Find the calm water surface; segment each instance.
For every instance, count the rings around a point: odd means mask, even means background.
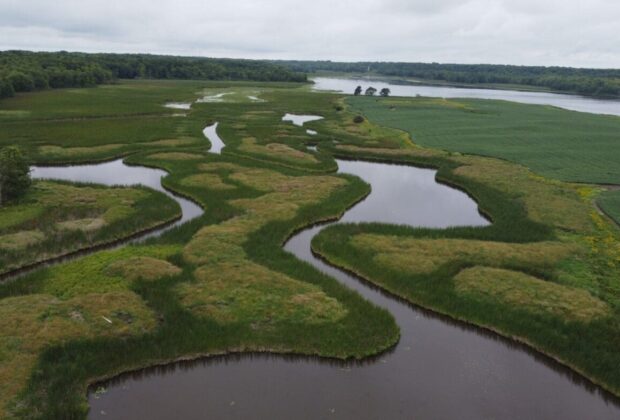
[[[209,150],[210,153],[221,154],[222,148],[226,146],[217,133],[217,127],[219,123],[217,122],[207,127],[203,130],[203,133],[208,140],[209,140],[211,144],[211,148]]]
[[[539,92],[532,92],[492,89],[462,88],[443,86],[401,85],[370,79],[347,79],[318,77],[312,79],[315,83],[313,90],[328,90],[352,94],[357,86],[361,85],[364,89],[371,85],[379,90],[385,87],[389,87],[392,96],[419,96],[450,98],[474,98],[504,100],[530,104],[551,105],[570,110],[600,114],[620,115],[620,100],[595,99],[576,95]]]
[[[289,121],[298,126],[303,126],[304,123],[323,119],[323,116],[311,115],[300,115],[287,113],[282,117],[282,121]]]
[[[216,357],[123,375],[108,383],[106,394],[89,394],[90,418],[137,419],[201,419],[208,418],[315,419],[319,418],[366,419],[476,419],[487,418],[512,419],[620,419],[620,408],[616,401],[570,372],[520,346],[491,334],[447,320],[412,307],[313,257],[310,248],[311,239],[328,224],[305,229],[290,239],[285,246],[287,250],[393,314],[401,330],[401,340],[393,350],[374,359],[359,363],[334,362],[311,358],[268,355],[245,355]],[[439,228],[460,225],[486,226],[488,222],[478,213],[477,206],[466,194],[435,182],[435,171],[405,166],[353,161],[338,161],[340,172],[355,174],[371,184],[372,192],[369,197],[349,210],[339,222],[364,222],[373,221]]]

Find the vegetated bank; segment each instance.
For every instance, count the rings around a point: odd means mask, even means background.
[[[107,188],[98,185],[76,184],[54,181],[36,181],[24,197],[20,198],[18,202],[0,207],[0,275],[40,262],[49,260],[81,250],[115,242],[138,233],[162,225],[181,216],[179,205],[162,193],[145,188],[125,188],[121,187]]]

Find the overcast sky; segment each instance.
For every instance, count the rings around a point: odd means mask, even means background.
[[[260,0],[0,0],[0,49],[59,50],[99,52],[140,52],[207,56],[282,59],[326,59],[346,61],[404,61],[476,63],[496,63],[620,68],[620,0],[314,0],[310,1]]]

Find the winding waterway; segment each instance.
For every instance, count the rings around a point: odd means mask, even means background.
[[[334,91],[352,94],[357,86],[367,87],[372,86],[379,90],[385,87],[389,88],[393,96],[419,96],[450,98],[473,98],[503,100],[529,104],[550,105],[570,110],[599,114],[620,115],[620,100],[602,99],[591,98],[577,95],[542,92],[521,91],[497,89],[463,88],[448,86],[434,86],[394,84],[386,81],[369,78],[359,79],[351,79],[324,77],[317,77],[312,79],[315,83],[312,89],[324,91]]]
[[[119,241],[110,246],[122,246],[128,243],[141,242],[149,238],[161,236],[165,232],[200,216],[204,213],[203,209],[195,203],[163,187],[161,179],[167,175],[167,171],[135,165],[126,165],[122,159],[117,159],[112,161],[94,164],[51,166],[31,166],[31,175],[33,179],[41,179],[62,180],[74,182],[93,183],[111,186],[123,186],[142,185],[163,193],[177,202],[181,208],[182,213],[180,218],[172,222],[135,235],[128,239]],[[219,154],[225,145],[217,133],[218,122],[205,127],[203,134],[211,143],[210,153]],[[87,249],[82,252],[54,259],[43,263],[43,265],[49,265],[60,262],[66,262],[71,259],[82,256],[90,251]],[[19,270],[21,274],[29,273],[31,269]],[[95,251],[101,249],[97,247]]]
[[[31,171],[32,177],[36,179],[48,179],[63,180],[75,182],[96,183],[110,186],[119,185],[127,186],[136,185],[142,185],[164,193],[180,205],[182,212],[182,216],[174,222],[148,232],[138,235],[132,239],[133,242],[142,241],[150,237],[158,236],[175,227],[199,216],[203,213],[202,208],[193,202],[182,197],[164,188],[161,183],[161,178],[167,175],[166,171],[140,166],[131,166],[124,163],[122,159],[96,164],[64,166],[32,166]]]
[[[571,372],[519,345],[480,330],[447,320],[411,306],[319,260],[311,253],[311,240],[320,230],[333,223],[372,221],[438,228],[461,225],[483,226],[489,224],[478,212],[476,204],[464,193],[437,183],[434,170],[398,165],[338,160],[339,172],[357,175],[372,185],[372,192],[366,199],[347,211],[340,221],[308,228],[293,236],[285,245],[285,249],[393,314],[401,330],[401,341],[392,351],[365,362],[338,362],[312,358],[249,354],[207,358],[123,375],[106,384],[107,392],[89,394],[90,418],[148,419],[259,418],[279,419],[354,418],[365,419],[388,418],[476,419],[485,418],[508,418],[617,419],[620,415],[620,407],[614,399]]]
[[[214,122],[216,123],[210,125],[206,127],[203,131],[204,136],[210,141],[211,145],[209,152],[215,154],[221,154],[222,149],[226,146],[217,133],[218,122]]]
[[[400,165],[338,160],[339,172],[357,175],[372,186],[372,192],[365,200],[348,210],[339,221],[309,228],[294,235],[285,245],[285,249],[393,314],[401,330],[401,340],[394,349],[378,357],[361,362],[338,362],[315,358],[249,354],[207,358],[123,375],[106,384],[107,392],[89,394],[90,418],[148,419],[257,418],[462,418],[520,418],[607,419],[620,418],[620,407],[617,400],[570,371],[522,346],[475,328],[454,322],[411,306],[325,263],[312,254],[310,244],[316,233],[333,223],[371,221],[438,228],[467,225],[482,226],[489,224],[478,212],[476,204],[466,194],[435,182],[435,171]],[[173,224],[143,235],[134,240],[159,235],[171,228],[201,215],[203,211],[199,206],[163,188],[160,182],[166,171],[124,164],[121,159],[100,164],[57,167],[33,167],[33,177],[116,185],[144,185],[167,194],[181,205],[184,216]],[[224,146],[215,123],[205,128],[204,135],[213,143],[210,152],[219,154]]]

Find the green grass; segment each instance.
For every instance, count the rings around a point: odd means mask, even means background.
[[[609,190],[601,193],[597,200],[597,202],[601,209],[619,225],[620,225],[620,190]]]
[[[62,182],[44,181],[36,181],[27,194],[17,203],[0,207],[0,274],[17,269],[31,264],[102,244],[112,242],[172,220],[180,215],[180,209],[177,203],[162,193],[139,187],[125,188],[109,188],[96,185],[79,185]]]
[[[195,100],[206,83],[195,81],[163,81],[145,80],[143,81],[121,81],[117,84],[103,85],[91,88],[60,89],[50,90],[34,93],[23,93],[11,98],[0,101],[0,121],[21,121],[26,120],[92,118],[130,116],[149,114],[172,114],[180,111],[162,107],[167,102],[182,102]]]
[[[285,112],[337,114],[332,97],[305,93],[284,85],[257,85],[267,102],[234,101],[196,104],[186,118],[170,118],[171,124],[147,126],[154,119],[141,116],[128,118],[91,118],[83,120],[40,120],[32,124],[58,124],[58,131],[35,130],[26,142],[37,145],[43,135],[47,142],[63,147],[64,153],[54,159],[66,161],[101,160],[128,154],[127,163],[164,168],[171,174],[163,180],[164,185],[202,204],[206,214],[145,244],[94,254],[63,265],[44,269],[0,287],[0,301],[11,302],[13,298],[36,301],[41,314],[46,311],[45,305],[61,305],[58,322],[72,324],[71,313],[55,300],[72,303],[84,297],[104,301],[110,296],[123,296],[131,305],[127,312],[132,316],[140,315],[144,329],[108,335],[89,330],[83,333],[51,335],[46,346],[30,347],[35,358],[21,364],[22,370],[0,358],[0,369],[10,387],[1,400],[5,413],[19,417],[37,413],[49,418],[82,418],[86,412],[84,388],[96,378],[189,355],[260,349],[342,358],[360,358],[383,351],[398,341],[399,331],[391,315],[282,250],[282,243],[295,229],[341,213],[346,207],[368,193],[368,187],[356,178],[314,174],[333,172],[337,168],[331,155],[317,152],[311,162],[286,156],[266,145],[277,144],[303,152],[308,141],[328,141],[328,137],[312,138],[305,134],[305,129],[280,121]],[[209,142],[160,144],[152,148],[142,143],[149,137],[174,139],[167,130],[172,130],[182,138],[200,138],[202,128],[212,121],[221,121],[220,134],[228,145],[222,156],[204,153]],[[228,227],[241,229],[209,249],[208,236]],[[259,153],[245,152],[237,148],[248,135],[266,148]],[[223,312],[212,311],[212,296],[231,302]],[[201,273],[214,272],[223,277],[218,285],[203,281]],[[114,148],[122,131],[132,139],[127,148]],[[119,125],[121,120],[135,120],[135,137]],[[230,286],[247,280],[249,275],[256,275],[258,280],[246,289]],[[213,259],[193,260],[191,250],[213,254]],[[12,122],[12,135],[28,129],[25,122]],[[70,135],[77,122],[83,127],[84,138]],[[30,156],[37,162],[47,162],[49,158],[37,153]],[[129,268],[148,265],[141,277]],[[23,223],[13,213],[7,225]],[[89,137],[88,130],[97,126],[101,131]],[[149,324],[149,316],[160,320],[156,325]],[[31,339],[24,335],[22,345],[27,346]],[[119,313],[114,320],[126,318],[130,315]],[[228,90],[229,84],[211,84]],[[222,269],[232,262],[236,269]],[[44,319],[37,311],[33,318]],[[234,125],[243,120],[244,128]],[[150,316],[140,304],[152,311]],[[138,132],[143,123],[145,133]]]
[[[529,105],[503,101],[464,99],[406,98],[391,98],[383,99],[360,97],[351,97],[348,101],[354,109],[359,111],[378,124],[403,130],[409,133],[417,144],[437,149],[495,157],[522,164],[547,177],[572,182],[620,184],[620,146],[620,117],[597,115],[564,110],[550,106]]]
[[[265,294],[253,296],[258,301],[232,309],[234,317],[206,317],[204,312],[184,304],[182,289],[201,283],[194,264],[178,252],[174,255],[153,252],[136,247],[96,254],[68,264],[41,271],[0,289],[0,296],[35,295],[45,292],[64,297],[77,293],[119,293],[125,287],[137,294],[165,321],[150,333],[117,339],[103,337],[93,340],[68,341],[59,346],[48,348],[43,354],[26,389],[17,401],[29,410],[40,410],[50,417],[79,418],[85,414],[83,387],[94,378],[191,354],[203,354],[224,352],[230,349],[251,351],[266,348],[276,352],[294,352],[344,358],[368,356],[391,346],[398,339],[398,330],[391,315],[365,301],[356,294],[282,250],[281,244],[295,228],[339,213],[368,192],[367,186],[359,180],[347,177],[343,188],[339,188],[319,202],[304,204],[296,211],[274,219],[268,213],[263,222],[250,225],[254,231],[241,236],[238,251],[248,255],[241,262],[259,267],[259,272],[274,271],[270,276],[288,278],[278,293],[303,295],[298,299],[303,308],[304,296],[315,298],[317,292],[324,296],[323,305],[334,310],[333,320],[316,321],[318,315],[311,312],[299,312],[297,318],[278,315],[272,319],[260,309],[271,292],[269,284],[259,284]],[[179,250],[202,230],[217,226],[235,214],[243,214],[243,210],[231,203],[246,200],[248,205],[265,194],[240,182],[235,190],[213,190],[183,187],[181,181],[205,162],[229,162],[239,166],[239,161],[233,158],[205,156],[203,161],[193,163],[168,161],[164,166],[173,174],[166,180],[168,185],[206,205],[207,212],[195,225],[172,231],[156,242],[169,244]],[[183,270],[179,275],[155,280],[122,281],[115,270],[106,269],[111,263],[140,255],[155,255],[161,259],[166,259]],[[87,274],[94,281],[86,289],[78,282],[68,280],[70,272]],[[285,182],[292,182],[303,173],[290,170],[278,176]],[[274,171],[257,162],[252,162],[251,171]],[[212,261],[201,261],[200,266],[215,267],[225,254]],[[227,248],[220,244],[218,255],[225,253]],[[152,160],[141,158],[144,163],[155,164]],[[238,294],[234,287],[226,293]],[[226,271],[219,271],[219,275],[227,276]],[[257,328],[257,321],[264,328]]]

